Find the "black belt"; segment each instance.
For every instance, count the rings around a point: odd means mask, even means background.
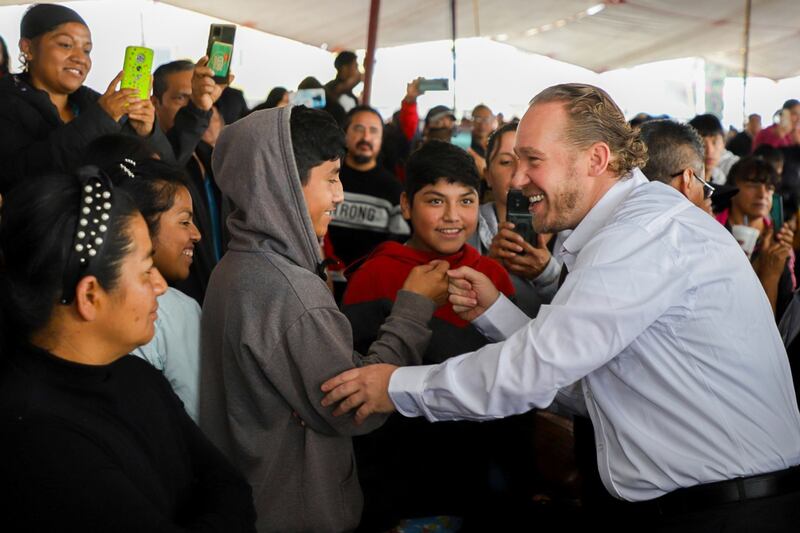
[[[639,503],[662,515],[672,515],[698,511],[719,505],[748,500],[778,496],[800,490],[800,465],[788,469],[771,473],[739,478],[679,489],[653,500]]]

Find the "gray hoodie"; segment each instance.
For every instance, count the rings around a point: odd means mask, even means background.
[[[364,357],[353,352],[351,328],[345,316],[340,313],[327,286],[318,273],[321,262],[320,248],[308,214],[293,154],[290,130],[290,107],[256,112],[224,129],[214,150],[213,167],[220,190],[233,202],[234,209],[227,221],[231,239],[227,252],[211,276],[203,308],[201,338],[200,426],[212,441],[231,459],[252,485],[259,531],[299,531],[330,532],[351,530],[358,525],[363,501],[354,464],[351,436],[366,433],[381,425],[386,417],[375,417],[356,427],[351,416],[333,417],[331,408],[322,408],[320,384],[337,373],[367,363],[419,364],[430,337],[428,322],[435,307],[431,300],[402,290],[379,338]]]

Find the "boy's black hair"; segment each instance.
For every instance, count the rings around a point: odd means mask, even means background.
[[[780,177],[773,166],[762,158],[757,156],[747,156],[742,158],[733,165],[730,170],[727,179],[727,183],[731,185],[736,185],[742,182],[750,182],[763,183],[777,189],[780,182]]]
[[[784,162],[784,153],[779,149],[767,144],[762,144],[753,151],[753,156],[760,157],[769,163],[777,170],[778,165],[782,165]]]
[[[707,137],[719,135],[724,137],[724,131],[720,121],[714,114],[702,114],[696,116],[688,122],[698,132],[701,137]]]
[[[297,106],[291,109],[290,126],[293,152],[300,179],[302,185],[307,185],[311,169],[327,161],[333,161],[342,158],[346,151],[344,133],[330,114],[321,110],[308,108],[304,106]]]
[[[323,84],[316,78],[312,76],[306,76],[298,85],[298,90],[315,89],[319,89],[324,88]]]
[[[786,110],[790,110],[794,107],[800,105],[800,101],[796,99],[787,99],[783,104],[782,109]]]
[[[153,73],[153,96],[160,102],[164,93],[168,90],[167,81],[167,76],[178,72],[192,71],[196,65],[188,60],[177,60],[159,66]]]
[[[364,112],[372,113],[378,118],[383,126],[383,120],[378,110],[370,106],[366,105],[358,105],[350,110],[345,116],[345,120],[343,126],[343,130],[346,132],[354,116],[359,113]]]
[[[406,169],[405,191],[410,205],[413,204],[414,195],[427,185],[433,185],[443,179],[450,183],[462,184],[478,191],[480,187],[481,179],[473,158],[465,151],[448,142],[432,140],[425,143],[408,158]]]
[[[345,66],[357,61],[357,57],[355,53],[351,51],[341,51],[337,56],[334,62],[334,66],[337,71],[341,70]]]

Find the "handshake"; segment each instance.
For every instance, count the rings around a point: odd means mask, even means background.
[[[462,267],[449,271],[449,264],[442,260],[434,260],[427,264],[418,266],[411,270],[402,289],[422,295],[434,301],[438,307],[449,300],[456,314],[466,321],[472,321],[484,313],[499,298],[499,292],[487,276],[469,267]],[[334,416],[341,416],[355,410],[355,424],[360,425],[372,413],[390,413],[396,409],[388,394],[389,381],[392,374],[398,367],[387,364],[375,364],[345,371],[322,384],[321,389],[325,394],[321,404],[326,407],[338,404],[333,412]]]

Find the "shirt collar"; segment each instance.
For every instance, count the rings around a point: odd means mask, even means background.
[[[616,209],[635,188],[649,181],[638,168],[634,168],[629,175],[619,179],[600,199],[581,221],[564,242],[559,253],[569,271],[574,263],[575,258],[588,241],[603,227]]]

